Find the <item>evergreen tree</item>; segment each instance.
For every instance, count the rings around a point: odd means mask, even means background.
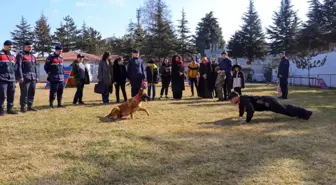
[[[194,48],[191,42],[191,38],[192,38],[190,34],[190,30],[187,25],[188,25],[188,20],[186,19],[186,15],[184,9],[182,11],[182,16],[180,21],[179,19],[178,32],[179,36],[178,40],[178,44],[177,48],[183,59],[185,55],[188,56],[192,56]]]
[[[32,30],[31,26],[23,16],[21,16],[21,20],[19,25],[15,25],[17,29],[11,32],[12,39],[14,43],[14,51],[18,52],[19,51],[23,50],[24,42],[28,41],[32,41],[34,36]]]
[[[207,49],[212,49],[214,48],[210,48],[210,45],[214,46],[221,43],[223,45],[224,43],[222,34],[222,30],[219,25],[217,18],[213,17],[213,12],[211,11],[211,12],[206,14],[201,20],[198,24],[196,30],[196,45],[197,51],[203,55],[204,55],[204,50]]]
[[[65,24],[61,24],[60,28],[57,28],[55,33],[54,36],[54,40],[63,46],[63,51],[66,52],[77,49],[76,47],[76,43],[78,39],[78,36],[80,32],[80,30],[78,30],[75,23],[71,17],[69,15],[62,19],[65,21]]]
[[[308,19],[306,23],[304,24],[302,29],[300,30],[298,40],[298,48],[301,53],[305,50],[309,51],[312,50],[321,51],[319,50],[324,50],[326,43],[324,40],[324,32],[323,34],[324,21],[322,9],[322,5],[319,0],[310,0],[309,2],[310,4],[309,11],[307,15]]]
[[[322,11],[324,19],[324,25],[323,29],[324,29],[325,40],[329,43],[335,43],[336,41],[336,4],[335,0],[324,0],[323,3],[322,7]]]
[[[43,57],[45,53],[50,53],[52,48],[51,49],[52,41],[50,33],[50,27],[48,23],[47,17],[42,13],[40,19],[36,21],[36,24],[34,30],[35,37],[34,40],[34,48],[36,52],[37,52]]]
[[[244,57],[248,58],[250,62],[257,58],[258,59],[263,59],[263,58],[267,53],[267,47],[265,39],[265,36],[262,30],[261,22],[257,12],[255,9],[254,5],[253,0],[250,0],[248,11],[244,14],[243,18],[242,18],[244,22],[240,35],[243,48]]]
[[[298,17],[296,13],[293,9],[293,7],[290,0],[281,0],[281,4],[279,12],[274,12],[273,19],[273,25],[268,27],[267,29],[268,37],[271,41],[270,47],[271,49],[271,54],[277,54],[282,51],[286,51],[287,56],[290,56],[296,53],[295,49],[297,44],[296,39],[298,32],[299,21]]]
[[[236,31],[231,37],[228,43],[227,47],[229,51],[230,56],[235,59],[244,57],[244,45],[242,33],[241,31]]]
[[[177,42],[177,38],[174,34],[173,28],[170,20],[169,19],[168,8],[166,4],[161,0],[148,0],[144,9],[143,10],[147,16],[145,19],[147,19],[145,22],[149,23],[147,29],[148,35],[146,35],[146,43],[145,54],[149,57],[155,57],[159,59],[159,60],[167,57],[175,53],[175,47]],[[152,8],[154,8],[154,12]]]
[[[83,52],[88,52],[90,43],[90,35],[88,29],[88,28],[85,22],[83,22],[83,24],[81,28],[80,33],[78,36],[76,46],[76,48],[82,51]]]

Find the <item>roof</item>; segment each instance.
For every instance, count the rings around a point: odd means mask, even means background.
[[[80,53],[81,54],[85,57],[87,61],[98,62],[101,60],[101,57],[91,54],[85,53],[76,52],[72,51],[68,51],[70,52],[65,52],[60,56],[62,56],[64,61],[73,61],[77,59],[77,55]],[[46,58],[39,58],[36,60],[41,61],[45,61]],[[115,58],[118,56],[113,56],[113,58]]]

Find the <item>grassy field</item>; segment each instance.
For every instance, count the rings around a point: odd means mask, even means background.
[[[40,111],[0,118],[0,184],[41,184],[46,185],[63,184],[86,185],[111,184],[201,184],[205,185],[216,184],[234,185],[239,184],[256,184],[260,185],[281,184],[336,184],[336,92],[304,88],[290,88],[289,99],[283,102],[298,105],[315,111],[310,121],[304,121],[270,113],[256,113],[252,124],[239,125],[237,107],[226,103],[194,98],[189,98],[189,88],[184,93],[184,99],[180,101],[167,100],[147,102],[142,105],[151,113],[150,117],[141,112],[135,113],[135,119],[109,123],[100,121],[100,117],[107,115],[114,105],[102,105],[100,96],[93,93],[93,84],[85,88],[84,96],[85,106],[72,106],[71,104],[75,89],[66,89],[64,95],[65,109],[48,110],[48,90],[37,89],[36,106]],[[276,95],[275,86],[249,85],[245,92],[249,94],[262,95]],[[15,101],[18,109],[18,92]],[[114,102],[114,92],[112,96]]]

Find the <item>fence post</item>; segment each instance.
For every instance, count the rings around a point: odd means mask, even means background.
[[[332,74],[328,75],[330,76],[330,82],[328,83],[330,83],[329,87],[331,87],[332,83],[331,82],[332,77],[331,79]]]

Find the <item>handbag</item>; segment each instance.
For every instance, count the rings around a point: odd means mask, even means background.
[[[98,94],[103,94],[105,89],[104,88],[104,84],[99,81],[96,85],[95,83],[94,90],[94,92]]]

